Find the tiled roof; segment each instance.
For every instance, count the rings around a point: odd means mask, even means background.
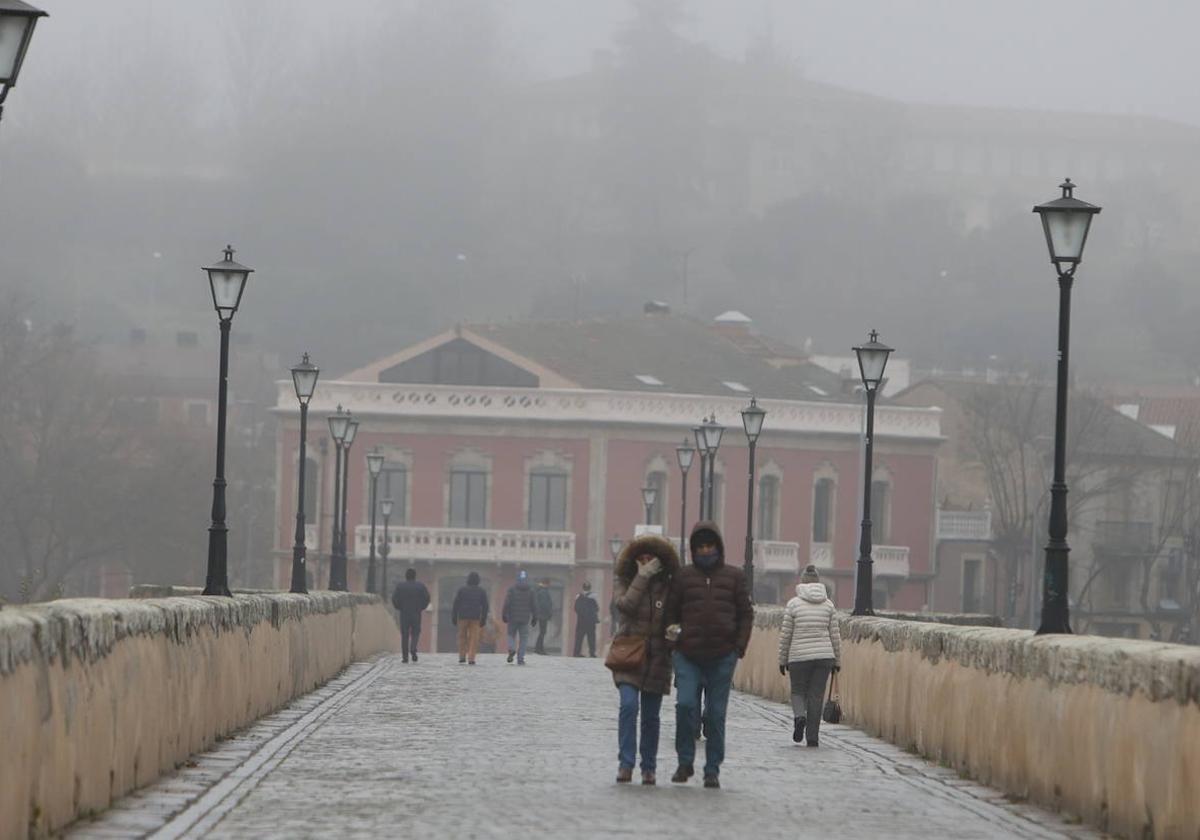
[[[468,334],[473,332],[549,369],[584,388],[729,396],[741,393],[767,398],[819,401],[851,399],[840,376],[803,359],[803,352],[782,343],[744,333],[729,334],[704,322],[676,315],[663,314],[638,317],[582,321],[560,321],[470,325],[464,328]],[[744,386],[745,392],[726,383]],[[662,385],[648,384],[651,377]]]

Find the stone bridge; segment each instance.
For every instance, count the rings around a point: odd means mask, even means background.
[[[178,597],[139,601],[68,601],[0,612],[0,837],[160,838],[372,837],[392,832],[412,837],[610,837],[622,833],[698,836],[724,830],[755,837],[1100,837],[1104,830],[1130,837],[1200,837],[1200,654],[1190,648],[1086,638],[1035,639],[1018,631],[884,619],[844,619],[846,646],[842,693],[850,725],[827,727],[818,751],[795,747],[774,658],[778,611],[760,608],[752,647],[739,669],[721,791],[671,784],[673,717],[665,706],[659,787],[615,786],[616,694],[599,660],[532,657],[524,668],[487,655],[473,668],[436,654],[405,665],[395,655],[395,627],[382,604],[370,596],[319,593],[309,596]]]

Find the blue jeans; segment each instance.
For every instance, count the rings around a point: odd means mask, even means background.
[[[633,685],[623,683],[618,686],[620,699],[619,722],[619,767],[632,768],[635,764],[638,742],[637,732],[640,699],[641,723],[641,769],[655,771],[660,729],[660,713],[663,695],[641,691]]]
[[[508,653],[517,652],[517,661],[523,663],[525,658],[530,627],[527,622],[518,624],[509,623],[507,635]],[[519,636],[519,648],[517,645],[517,640]]]
[[[696,724],[699,716],[699,691],[703,684],[705,696],[704,721],[707,727],[705,776],[718,776],[725,752],[725,721],[733,674],[737,663],[736,651],[710,662],[695,662],[676,650],[672,656],[678,688],[676,706],[676,750],[680,766],[694,766],[695,754]]]

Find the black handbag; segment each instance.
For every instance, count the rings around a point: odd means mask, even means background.
[[[836,686],[837,674],[833,673],[830,683],[829,696],[824,705],[822,715],[822,720],[827,723],[834,724],[838,724],[841,722],[843,713],[840,703],[840,698],[836,691]]]

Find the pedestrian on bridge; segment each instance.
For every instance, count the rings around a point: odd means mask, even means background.
[[[516,583],[508,589],[502,610],[502,619],[507,625],[508,663],[512,663],[515,655],[518,665],[524,665],[530,627],[537,623],[536,607],[536,595],[530,584],[527,571],[519,570]]]
[[[701,685],[705,693],[704,722],[706,759],[704,770],[704,787],[720,788],[719,774],[725,751],[725,721],[733,674],[738,659],[745,655],[753,624],[753,610],[745,577],[741,569],[726,565],[724,545],[718,526],[712,522],[700,522],[693,528],[689,541],[693,564],[681,568],[673,579],[667,603],[667,637],[675,642],[672,658],[677,684],[676,717],[676,748],[679,764],[671,782],[684,783],[693,775],[696,744],[696,716]]]
[[[481,635],[487,619],[489,608],[487,593],[480,585],[480,576],[473,571],[468,574],[466,585],[457,591],[451,610],[451,624],[457,627],[457,638],[459,663],[476,664],[476,657]]]
[[[670,692],[671,676],[670,645],[665,636],[666,601],[672,577],[679,569],[679,556],[671,542],[656,535],[648,535],[636,539],[625,547],[617,561],[614,584],[614,600],[619,620],[613,647],[615,651],[630,650],[623,658],[610,654],[608,663],[620,696],[618,742],[618,783],[630,783],[637,753],[639,710],[641,719],[641,772],[643,785],[656,785],[656,765],[660,728],[660,710],[664,696]],[[640,641],[641,655],[636,654]]]
[[[576,617],[576,629],[574,645],[574,657],[581,657],[584,639],[588,642],[589,655],[594,658],[596,654],[596,628],[599,622],[599,615],[600,607],[592,591],[590,582],[585,581],[582,585],[581,591],[577,596],[574,603],[574,610]]]
[[[535,593],[536,605],[536,616],[538,624],[538,634],[534,650],[535,654],[546,655],[545,644],[545,639],[549,624],[554,612],[553,597],[550,588],[551,582],[550,578],[542,578]]]
[[[815,566],[809,564],[801,574],[800,582],[796,587],[796,596],[786,604],[779,640],[779,662],[781,675],[790,675],[792,705],[794,717],[793,741],[799,743],[806,738],[808,747],[817,747],[826,683],[831,674],[840,670],[841,639],[836,611]]]
[[[416,580],[416,569],[410,568],[405,571],[405,580],[396,585],[392,595],[392,602],[399,614],[402,645],[403,662],[408,663],[410,655],[414,663],[418,661],[418,644],[421,630],[422,614],[430,602],[430,594],[425,584]]]

